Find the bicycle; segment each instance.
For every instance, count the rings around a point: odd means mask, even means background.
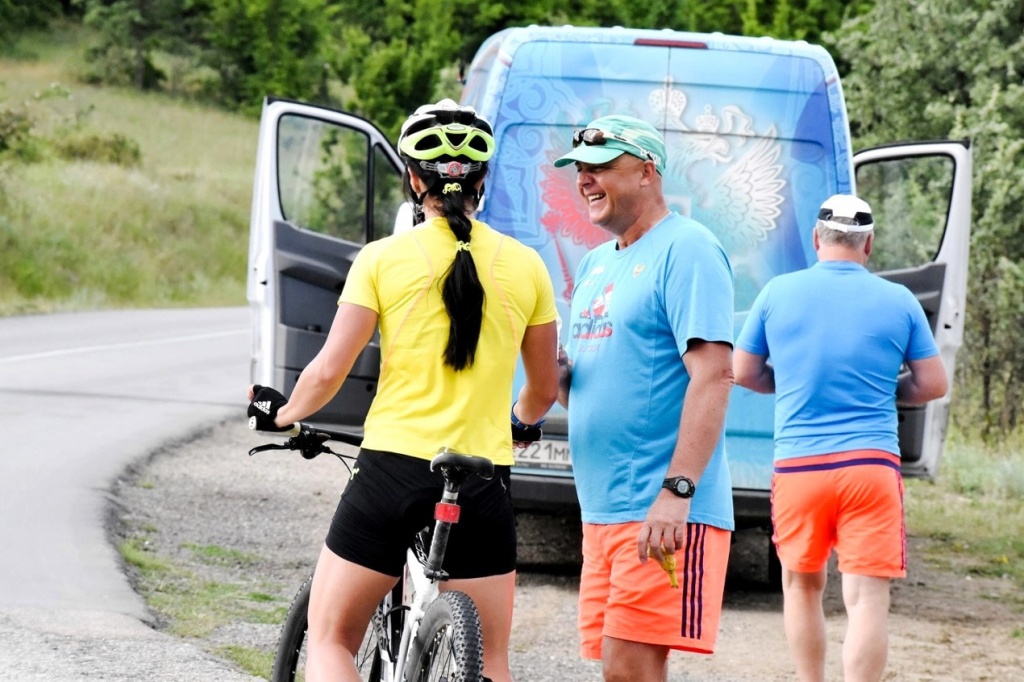
[[[418,533],[408,551],[404,574],[375,609],[362,644],[355,657],[356,666],[364,682],[483,682],[483,645],[479,615],[471,597],[460,591],[440,591],[438,583],[447,579],[447,574],[442,568],[449,532],[459,516],[458,495],[461,484],[473,474],[489,480],[494,474],[494,462],[442,448],[430,463],[431,471],[440,470],[445,482],[443,494],[436,506],[434,528],[426,527]],[[304,679],[307,616],[312,580],[312,573],[299,589],[291,604],[280,634],[271,677],[272,682],[295,682]],[[296,424],[286,442],[267,444],[251,448],[249,455],[272,449],[298,450],[307,460],[326,452],[335,456],[346,466],[356,457],[336,452],[325,444],[329,439],[359,446],[362,439],[356,435],[313,428],[305,424]]]

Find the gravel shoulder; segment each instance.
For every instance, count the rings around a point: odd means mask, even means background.
[[[167,446],[124,474],[112,491],[111,536],[114,543],[130,540],[149,556],[209,585],[212,594],[222,594],[227,616],[204,631],[180,633],[165,601],[149,600],[155,627],[186,636],[192,643],[218,655],[240,647],[273,652],[283,612],[314,562],[347,472],[333,457],[304,461],[295,453],[269,451],[249,458],[247,450],[267,439],[248,431],[241,420],[220,425],[190,441]],[[887,680],[1018,680],[1024,667],[1024,603],[1009,580],[980,579],[930,567],[922,557],[926,540],[911,537],[909,578],[894,583]],[[514,677],[523,682],[566,682],[600,679],[600,664],[578,658],[575,625],[579,531],[575,519],[524,515],[520,520],[522,570],[517,591],[511,656]],[[781,596],[767,589],[761,557],[765,540],[759,532],[738,533],[734,546],[717,654],[710,656],[673,654],[669,667],[671,680],[790,680],[793,676],[782,629]],[[845,624],[838,577],[833,571],[827,593],[826,609],[829,640],[828,679],[841,679],[840,650]],[[125,569],[143,595],[153,588],[133,567]],[[174,593],[175,585],[161,585],[163,593]]]

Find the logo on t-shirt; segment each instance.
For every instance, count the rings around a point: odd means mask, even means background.
[[[579,320],[572,325],[572,334],[575,339],[595,339],[608,337],[612,336],[612,323],[608,316],[614,287],[614,283],[609,283],[601,294],[594,298],[589,305],[580,312]]]

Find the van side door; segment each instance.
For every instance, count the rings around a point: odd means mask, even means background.
[[[264,103],[260,125],[251,215],[247,295],[252,315],[251,380],[290,394],[301,371],[322,347],[337,310],[337,301],[354,258],[364,244],[391,233],[401,200],[401,159],[382,132],[365,120],[340,112],[285,100],[268,98]],[[380,362],[379,340],[376,336],[359,357],[338,394],[312,420],[359,432],[376,390]]]
[[[943,141],[890,145],[861,151],[854,156],[857,194],[872,206],[875,222],[875,245],[867,267],[884,278],[906,285],[916,295],[925,311],[951,384],[954,374],[956,356],[963,339],[971,219],[972,159],[969,141]],[[946,438],[950,400],[948,395],[920,407],[899,407],[899,437],[904,475],[935,476]]]

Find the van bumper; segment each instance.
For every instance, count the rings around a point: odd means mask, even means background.
[[[526,511],[551,511],[572,514],[578,518],[580,511],[573,478],[545,475],[535,475],[513,472],[511,476],[513,501],[517,510]],[[734,518],[737,530],[760,527],[770,528],[771,520],[770,492],[765,490],[733,489]]]
[[[524,511],[554,511],[574,514],[579,519],[580,510],[574,482],[572,477],[524,474],[513,471],[511,475],[512,498],[516,509]]]

